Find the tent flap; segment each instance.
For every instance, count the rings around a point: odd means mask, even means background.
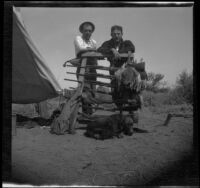
[[[56,80],[55,77],[49,68],[47,64],[37,49],[27,31],[24,24],[19,11],[13,6],[13,34],[12,65],[12,102],[20,104],[37,103],[45,100],[51,98],[58,96],[58,92],[62,90],[59,84]]]

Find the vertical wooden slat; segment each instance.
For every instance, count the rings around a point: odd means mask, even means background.
[[[74,110],[73,114],[70,118],[70,120],[69,133],[74,134],[75,132],[76,125],[77,121],[77,116],[80,109],[80,104],[81,102],[79,101],[74,108]],[[80,93],[82,93],[84,86],[85,82],[84,84],[84,76],[80,76],[85,74],[85,70],[84,66],[85,67],[87,62],[87,58],[83,58],[81,64],[80,74],[82,74],[78,77],[79,85],[78,83],[78,88],[80,88]]]

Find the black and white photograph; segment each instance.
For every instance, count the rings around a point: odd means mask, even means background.
[[[118,6],[113,2],[107,6],[102,4],[91,6],[87,4],[79,6],[67,6],[67,2],[51,6],[50,1],[45,7],[41,0],[37,6],[27,4],[21,6],[16,3],[12,7],[12,82],[11,115],[11,181],[6,186],[40,186],[44,185],[61,186],[162,186],[199,186],[199,181],[196,169],[196,164],[193,160],[194,146],[194,122],[193,113],[194,107],[193,82],[194,78],[193,71],[194,50],[193,37],[193,3],[185,3],[186,6],[179,6],[175,3],[171,3],[172,6],[145,6],[145,3],[140,6],[122,3]]]

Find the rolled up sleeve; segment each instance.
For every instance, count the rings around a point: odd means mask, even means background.
[[[84,46],[83,43],[83,42],[80,38],[80,37],[77,36],[74,40],[74,44],[75,48],[77,51],[80,51],[86,48]]]
[[[108,41],[104,42],[101,46],[101,47],[98,48],[97,51],[103,54],[108,54],[112,53],[111,50],[112,47],[110,45]]]
[[[124,49],[123,47],[120,51],[120,53],[128,53],[128,51],[132,51],[130,52],[135,53],[135,47],[131,41],[127,40],[125,41],[124,42]]]

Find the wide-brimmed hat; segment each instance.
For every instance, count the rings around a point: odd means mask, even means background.
[[[83,28],[83,27],[86,23],[87,24],[92,26],[92,33],[95,29],[95,25],[91,22],[88,21],[84,22],[79,26],[79,30],[82,34]]]

